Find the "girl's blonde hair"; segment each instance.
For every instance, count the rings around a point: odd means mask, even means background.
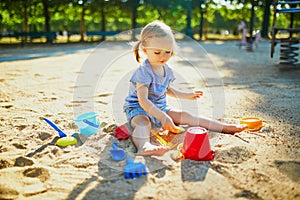
[[[170,27],[164,23],[160,21],[156,20],[148,24],[142,29],[140,37],[140,40],[136,42],[133,46],[133,52],[138,63],[140,60],[139,50],[141,45],[145,47],[147,46],[147,43],[148,39],[158,37],[171,37],[169,38],[173,40],[173,53],[174,51],[176,46],[176,42],[174,36]]]

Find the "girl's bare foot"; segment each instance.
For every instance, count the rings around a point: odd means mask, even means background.
[[[163,155],[170,150],[170,147],[158,146],[152,144],[148,142],[146,142],[142,148],[143,149],[138,149],[137,155],[142,156],[161,156]]]
[[[247,127],[247,125],[243,124],[236,124],[238,125],[232,124],[226,124],[228,125],[224,125],[222,132],[228,134],[234,134],[238,132],[240,132],[246,129]]]

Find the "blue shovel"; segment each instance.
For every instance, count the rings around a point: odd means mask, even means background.
[[[58,132],[60,138],[66,137],[67,135],[60,129],[52,122],[48,119],[47,118],[43,118],[46,122]]]
[[[110,151],[111,156],[114,160],[119,161],[125,159],[126,155],[127,154],[123,151],[125,150],[119,149],[118,148],[118,144],[115,142],[113,142],[112,145],[113,149],[111,150]]]

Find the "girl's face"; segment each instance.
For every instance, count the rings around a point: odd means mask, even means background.
[[[167,37],[158,37],[149,39],[149,41],[147,41],[147,46],[142,48],[147,57],[149,62],[150,63],[152,67],[161,67],[170,59],[173,54],[173,43],[172,39],[166,36]]]

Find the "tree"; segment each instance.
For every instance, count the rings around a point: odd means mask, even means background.
[[[24,4],[22,4],[23,6],[23,15],[24,19],[23,32],[28,32],[28,11],[27,13],[28,7],[28,2],[26,1],[21,2]]]
[[[252,31],[254,26],[254,22],[253,21],[255,17],[255,7],[258,7],[263,8],[263,17],[262,21],[261,34],[264,38],[268,37],[268,31],[270,20],[270,8],[272,4],[273,0],[237,0],[235,3],[242,3],[245,6],[249,4],[251,5],[251,9],[250,26],[250,35],[252,35]],[[227,0],[225,1],[229,1],[232,3],[234,3],[234,2],[234,0]]]
[[[270,21],[270,8],[272,4],[272,0],[266,0],[264,4],[264,11],[263,20],[262,27],[261,36],[264,38],[268,38],[268,29]]]
[[[85,27],[85,8],[86,0],[81,0],[77,3],[79,3],[81,7],[81,13],[80,17],[81,15],[80,22],[80,41],[82,42],[84,41]]]
[[[83,41],[85,31],[92,30],[100,30],[102,31],[135,29],[143,26],[152,20],[159,19],[169,25],[175,30],[191,34],[198,32],[201,38],[207,31],[209,27],[212,30],[219,30],[223,29],[232,30],[236,29],[239,20],[244,20],[250,24],[249,30],[262,29],[262,36],[267,37],[269,25],[272,0],[227,0],[233,6],[229,8],[216,3],[212,0],[118,0],[21,0],[6,0],[0,1],[1,19],[1,24],[0,31],[16,31],[21,32],[40,31],[63,30],[79,32],[81,37],[81,41]],[[277,20],[278,24],[287,24],[289,17],[281,16]],[[299,19],[294,22],[298,23]]]
[[[2,21],[1,31],[12,30],[16,30],[19,32],[23,31],[27,31],[29,27],[28,26],[28,3],[27,1],[19,0],[9,0],[5,1],[0,1],[0,7],[1,11]]]
[[[50,22],[50,18],[49,7],[48,0],[42,0],[44,14],[45,20],[45,30],[46,32],[50,32],[51,30]]]
[[[199,29],[199,40],[202,40],[203,38],[203,32],[204,16],[206,4],[206,0],[199,0],[199,7],[198,5],[199,9],[200,16]]]

